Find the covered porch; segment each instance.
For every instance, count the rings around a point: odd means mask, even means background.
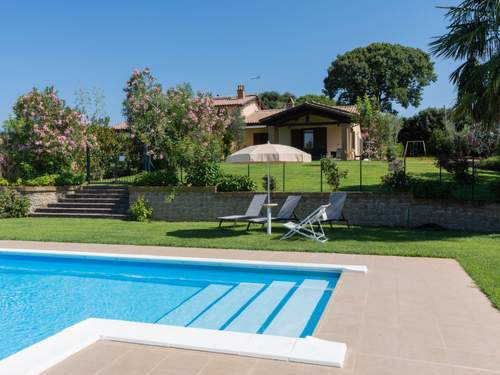
[[[361,146],[361,134],[359,125],[353,123],[353,113],[330,106],[313,103],[305,103],[298,106],[289,108],[283,111],[265,118],[260,121],[267,126],[267,131],[270,142],[288,145],[295,147],[311,154],[313,158],[317,160],[324,156],[329,156],[344,160],[354,160],[360,154]]]

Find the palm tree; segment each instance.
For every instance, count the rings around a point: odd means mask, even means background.
[[[471,116],[473,120],[488,126],[498,126],[500,122],[500,0],[464,0],[459,6],[445,7],[447,11],[446,16],[450,21],[447,34],[438,37],[430,44],[432,53],[437,56],[454,59],[462,62],[460,66],[451,74],[450,79],[457,87],[458,93],[457,97],[456,110],[458,114]]]

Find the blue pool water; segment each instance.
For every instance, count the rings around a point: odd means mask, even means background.
[[[48,255],[10,254],[0,252],[0,360],[16,352],[89,317],[115,319],[152,323],[295,337],[303,337],[312,333],[339,278],[340,273],[241,267],[201,263],[125,260]]]

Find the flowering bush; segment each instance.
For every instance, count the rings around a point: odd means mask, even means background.
[[[92,144],[92,139],[87,136],[85,120],[80,113],[68,107],[63,100],[59,99],[54,88],[50,87],[40,91],[35,89],[19,98],[13,108],[14,117],[6,122],[3,148],[7,158],[12,165],[10,172],[14,177],[30,178],[36,176],[49,173],[56,173],[64,169],[76,169],[82,165],[86,144]]]
[[[135,69],[132,76],[128,81],[125,89],[124,113],[127,118],[133,135],[149,147],[149,152],[154,159],[165,160],[170,168],[186,167],[195,162],[206,159],[217,161],[221,156],[223,135],[228,125],[226,111],[221,111],[214,106],[211,98],[207,95],[199,93],[195,95],[189,86],[185,85],[164,91],[161,86],[147,68],[141,71]]]

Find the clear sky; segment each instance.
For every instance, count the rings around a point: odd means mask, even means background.
[[[456,4],[457,0],[255,0],[250,1],[224,0],[211,1],[179,0],[25,0],[0,2],[0,123],[7,118],[17,97],[35,87],[54,85],[64,100],[73,105],[76,90],[98,88],[105,95],[107,112],[114,123],[122,120],[121,105],[125,83],[134,68],[149,67],[166,88],[187,81],[196,89],[222,95],[234,94],[237,83],[243,82],[250,93],[270,90],[289,91],[298,95],[321,92],[326,71],[330,63],[337,55],[357,47],[380,41],[401,44],[427,50],[431,38],[445,32],[444,11],[435,6]],[[421,107],[452,105],[455,93],[447,78],[457,63],[434,59],[438,81],[425,89]],[[414,113],[415,108],[401,111],[404,115]],[[259,80],[249,80],[256,75],[262,76]]]

